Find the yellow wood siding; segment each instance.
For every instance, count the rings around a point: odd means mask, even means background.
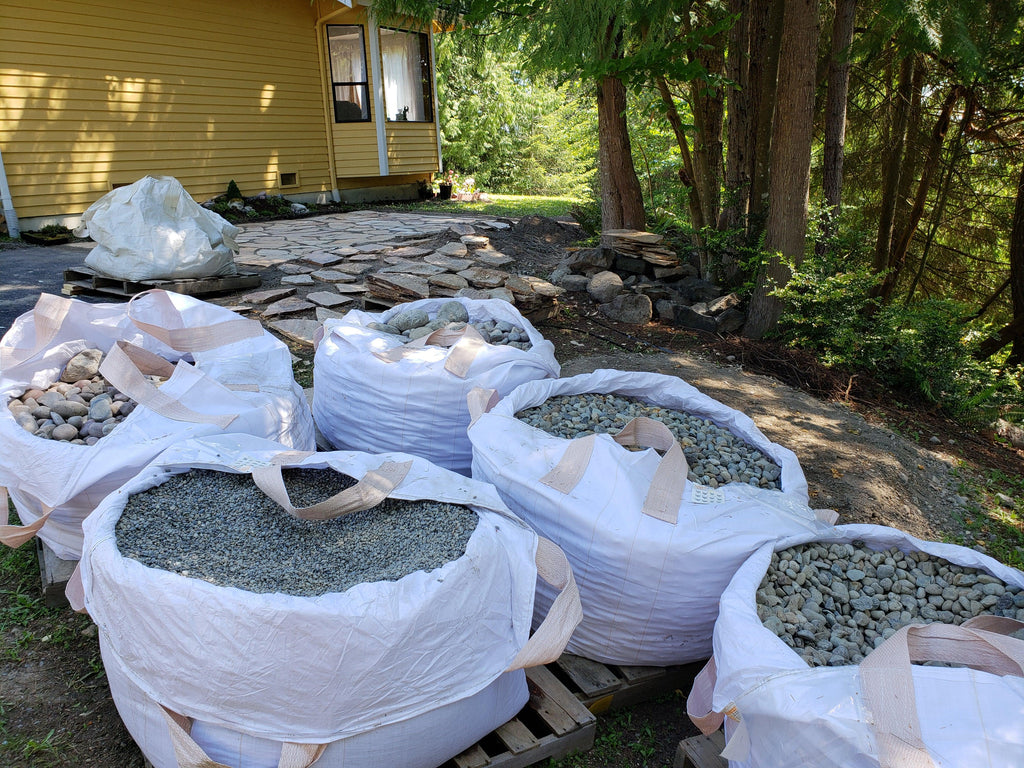
[[[233,178],[244,194],[279,191],[279,172],[297,172],[301,185],[287,188],[288,194],[331,190],[321,71],[316,38],[316,9],[306,0],[182,0],[172,3],[151,0],[27,3],[0,1],[0,144],[18,216],[77,215],[115,184],[130,183],[147,174],[175,175],[198,200],[221,193]]]
[[[386,125],[389,170],[392,175],[431,172],[438,170],[438,149],[435,123],[411,123],[391,122]]]
[[[364,48],[370,103],[370,122],[337,123],[332,121],[332,126],[337,176],[340,184],[342,179],[360,177],[378,177],[377,184],[388,183],[379,178],[379,162],[376,126],[376,110],[373,102],[374,86],[366,8],[358,7],[331,14],[325,25],[358,25],[363,27]],[[325,71],[325,78],[330,92],[330,66],[328,62]],[[333,102],[333,93],[328,98]],[[329,55],[324,57],[329,62]]]

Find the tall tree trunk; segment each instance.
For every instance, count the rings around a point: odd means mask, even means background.
[[[1011,365],[1024,364],[1024,164],[1022,164],[1018,180],[1015,206],[1010,236],[1009,251],[1011,299],[1013,318],[996,336],[983,342],[979,347],[977,354],[978,359],[987,359],[1007,345],[1012,344],[1011,352],[1006,362]]]
[[[910,102],[907,120],[905,145],[897,189],[892,230],[889,235],[890,240],[886,250],[886,262],[894,244],[893,237],[904,229],[909,218],[912,205],[911,194],[914,180],[918,178],[924,141],[922,135],[923,114],[922,101],[927,67],[925,57],[919,53],[914,55],[915,61],[911,85]]]
[[[853,40],[856,0],[837,0],[832,35],[831,53],[829,64],[825,126],[823,177],[823,192],[827,209],[826,228],[818,244],[819,250],[824,251],[824,243],[835,233],[835,222],[840,212],[842,191],[847,102],[850,72],[850,49]]]
[[[906,133],[909,110],[913,68],[913,56],[907,56],[901,59],[896,93],[890,95],[886,135],[882,156],[882,196],[873,262],[873,268],[876,273],[884,271],[889,264],[890,248],[893,232],[893,224],[900,178],[899,174],[906,146]]]
[[[787,283],[791,274],[782,261],[782,256],[799,264],[803,257],[806,234],[813,126],[816,59],[819,31],[818,22],[819,0],[785,0],[784,25],[786,32],[781,44],[778,69],[779,75],[771,146],[770,195],[765,246],[770,260],[760,273],[750,304],[744,335],[759,338],[776,325],[781,312],[781,304],[770,292]]]
[[[695,181],[695,170],[683,124],[667,81],[663,76],[657,78],[656,83],[665,111],[666,116],[676,138],[682,158],[682,167],[679,171],[680,180],[688,189],[688,210],[692,227],[698,233],[707,224],[703,217],[703,208],[701,204],[700,192]]]
[[[691,110],[696,130],[694,146],[694,168],[702,205],[704,221],[712,225],[718,221],[723,161],[722,133],[724,116],[724,90],[718,85],[712,85],[710,80],[720,78],[724,73],[725,33],[718,33],[690,54],[690,59],[699,63],[710,78],[694,78],[689,85]],[[683,30],[688,33],[692,31],[688,14],[683,14]]]
[[[622,79],[606,75],[597,82],[597,94],[601,196],[602,229],[645,229],[646,223],[641,186],[632,161],[631,147],[625,115],[626,103],[626,92]]]
[[[976,95],[973,87],[968,93],[957,134],[952,144],[948,162],[940,178],[938,196],[933,208],[918,267],[907,291],[904,301],[905,306],[909,304],[923,276],[932,244],[942,221],[957,166],[960,160],[964,139],[974,118],[977,105]]]
[[[753,98],[752,111],[754,117],[753,140],[751,152],[751,185],[748,209],[747,234],[749,242],[756,242],[764,230],[769,178],[769,166],[776,87],[779,70],[779,57],[782,29],[784,0],[752,0],[750,37],[751,43],[749,80]]]
[[[896,238],[888,262],[886,275],[877,291],[877,297],[886,303],[892,295],[905,263],[910,244],[919,224],[923,214],[935,169],[939,163],[945,137],[949,127],[952,111],[960,95],[960,87],[954,86],[950,90],[944,101],[929,141],[926,155],[913,204],[907,222]]]
[[[726,77],[734,83],[727,95],[727,152],[724,176],[725,199],[717,225],[718,230],[723,231],[736,228],[747,213],[750,180],[749,155],[751,147],[750,131],[753,124],[751,117],[751,90],[749,78],[749,54],[750,0],[728,0],[728,14],[738,17],[729,32],[726,65]],[[734,271],[731,265],[723,264],[723,272]]]

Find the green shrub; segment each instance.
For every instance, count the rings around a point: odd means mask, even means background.
[[[815,352],[824,364],[867,373],[894,390],[938,404],[947,414],[979,422],[991,421],[1001,408],[1012,410],[1022,402],[1021,385],[1012,371],[1001,371],[974,358],[977,334],[962,319],[966,313],[961,305],[945,299],[927,299],[908,304],[896,303],[878,306],[870,291],[879,279],[866,264],[856,259],[845,260],[832,250],[823,255],[811,255],[803,262],[785,288],[774,292],[785,306],[776,334],[785,344]]]
[[[228,200],[242,199],[243,197],[234,179],[230,180],[225,193]]]

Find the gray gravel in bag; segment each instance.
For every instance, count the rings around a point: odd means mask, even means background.
[[[287,513],[255,486],[250,475],[198,469],[171,477],[161,485],[131,496],[116,526],[116,543],[122,555],[153,568],[253,592],[309,596],[342,592],[360,583],[397,580],[417,570],[431,571],[463,555],[479,516],[467,507],[441,502],[388,499],[372,508],[327,521],[302,521]],[[283,479],[294,507],[309,507],[355,484],[354,479],[329,469],[283,469]]]
[[[771,489],[780,489],[781,469],[774,461],[727,430],[719,427],[709,420],[680,411],[649,404],[637,398],[606,394],[585,393],[576,395],[558,395],[550,398],[541,405],[517,412],[515,417],[532,426],[559,437],[573,439],[596,433],[617,433],[631,420],[638,417],[647,417],[664,423],[680,443],[689,465],[688,480],[715,487],[734,481]]]
[[[989,614],[1024,620],[1024,591],[976,569],[956,565],[923,552],[904,553],[895,548],[879,552],[864,546],[862,541],[845,544],[808,543],[773,554],[771,564],[756,593],[757,613],[764,626],[793,648],[810,666],[838,666],[856,664],[905,624],[939,622],[958,625],[978,615]]]

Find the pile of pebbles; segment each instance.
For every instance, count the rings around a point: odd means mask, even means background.
[[[896,548],[878,552],[857,541],[847,544],[806,544],[775,553],[769,568],[756,593],[757,612],[762,624],[797,652],[811,666],[840,666],[860,663],[866,655],[906,624],[939,622],[958,625],[978,615],[989,614],[1024,620],[1024,591],[976,569],[956,565],[921,551],[905,553]]]
[[[327,521],[305,521],[291,516],[260,491],[249,475],[197,469],[173,476],[161,485],[131,496],[116,526],[116,542],[121,554],[150,567],[252,592],[312,596],[342,592],[360,583],[397,580],[417,570],[431,571],[463,555],[479,517],[470,509],[454,504],[424,500],[408,501],[389,499],[372,508]],[[284,484],[295,507],[311,506],[351,486],[356,481],[330,469],[283,469]]]
[[[43,389],[31,388],[8,402],[8,408],[19,426],[38,437],[81,445],[94,445],[118,426],[136,408],[136,403],[112,386],[97,372],[103,356],[101,350],[86,350],[74,356],[67,364],[59,381]],[[164,381],[162,377],[148,376],[149,380],[157,386]]]
[[[532,347],[526,330],[506,321],[489,320],[470,323],[468,312],[464,305],[454,300],[441,305],[433,319],[424,311],[420,309],[406,310],[391,317],[387,323],[372,322],[367,324],[368,328],[382,332],[405,337],[411,341],[443,328],[454,331],[462,331],[467,324],[472,325],[489,344],[506,345],[526,350]]]
[[[575,395],[560,395],[550,398],[541,405],[519,411],[515,417],[527,424],[559,437],[573,439],[596,433],[617,433],[633,418],[646,417],[664,423],[680,443],[689,464],[688,480],[713,487],[735,482],[771,489],[780,489],[781,468],[767,456],[731,433],[708,420],[680,411],[649,404],[636,398],[605,394],[586,393]]]

